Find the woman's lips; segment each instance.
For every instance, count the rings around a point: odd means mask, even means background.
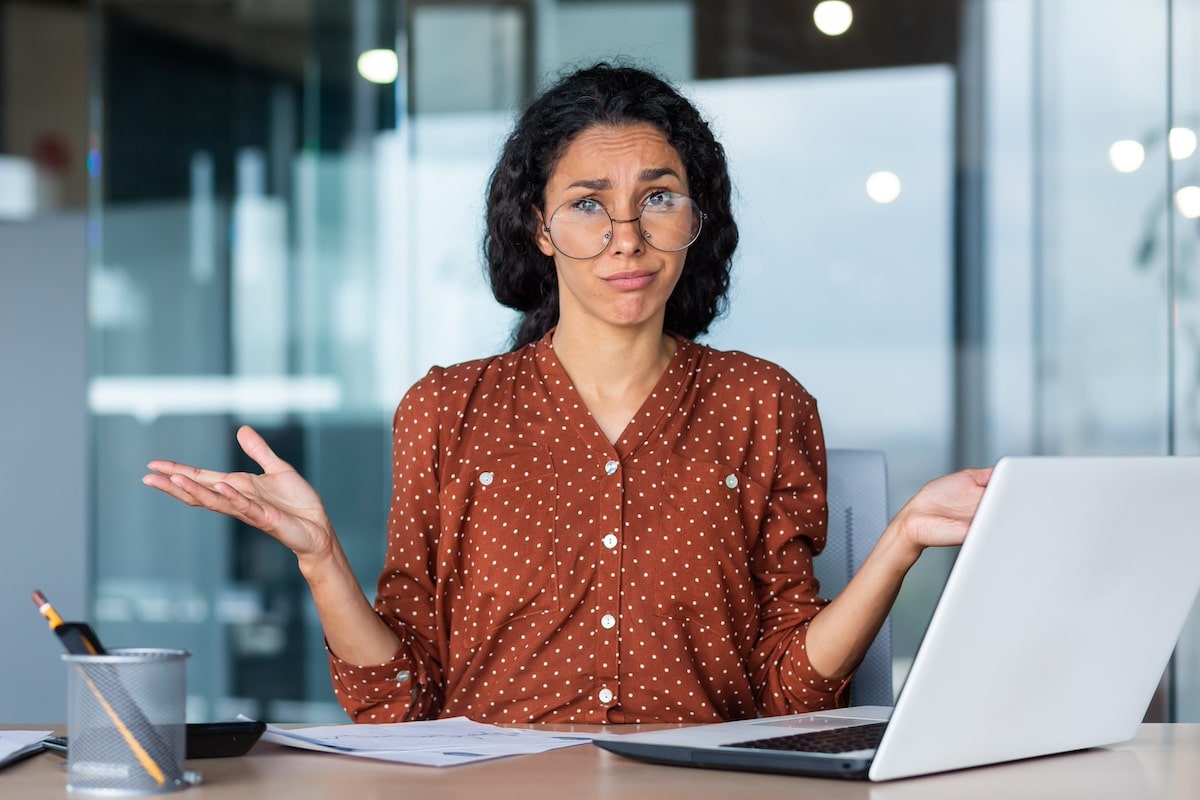
[[[610,285],[621,290],[634,290],[643,288],[651,283],[655,276],[653,272],[645,271],[631,271],[629,272],[619,273],[605,277],[603,280]]]

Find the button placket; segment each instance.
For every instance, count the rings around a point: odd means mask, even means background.
[[[596,677],[600,687],[595,697],[602,706],[612,707],[616,701],[617,668],[620,661],[620,653],[617,615],[604,610],[615,608],[619,601],[620,565],[619,538],[619,527],[600,536],[601,549],[597,552],[597,581],[595,585],[595,612],[598,616],[599,628],[596,632]],[[610,458],[601,463],[605,476],[617,478],[614,482],[604,481],[603,493],[612,500],[612,511],[616,520],[621,520],[624,508],[624,478],[621,461]]]

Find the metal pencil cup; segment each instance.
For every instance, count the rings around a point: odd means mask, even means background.
[[[104,655],[63,655],[67,668],[67,731],[68,735],[67,788],[69,792],[113,796],[134,796],[171,792],[185,787],[184,764],[186,752],[185,661],[191,654],[177,649],[119,649]]]

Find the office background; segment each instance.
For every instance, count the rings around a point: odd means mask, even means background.
[[[318,624],[290,554],[261,534],[160,497],[139,484],[147,460],[161,456],[221,469],[246,468],[232,432],[249,421],[321,490],[361,582],[370,593],[383,553],[392,411],[406,387],[429,367],[502,351],[514,318],[487,294],[480,254],[483,184],[515,109],[564,67],[626,56],[673,79],[706,111],[731,158],[742,235],[729,311],[705,341],[781,362],[818,397],[830,446],[884,449],[894,507],[935,475],[1009,454],[1200,454],[1200,309],[1196,250],[1200,212],[1200,0],[850,0],[851,25],[837,34],[838,5],[805,0],[442,0],[95,0],[88,2],[0,2],[0,632],[0,721],[62,720],[65,679],[56,644],[27,600],[40,587],[67,617],[88,616],[109,646],[188,647],[189,717],[199,721],[244,713],[277,721],[337,721]],[[954,553],[928,552],[908,579],[893,615],[898,683],[915,649]],[[1200,614],[1194,613],[1151,715],[1200,721]]]

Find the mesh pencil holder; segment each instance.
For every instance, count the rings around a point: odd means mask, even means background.
[[[185,787],[184,762],[186,754],[185,661],[191,654],[177,649],[130,649],[111,650],[107,655],[63,655],[67,668],[67,729],[68,735],[67,788],[69,792],[111,796],[133,796],[171,792]]]

